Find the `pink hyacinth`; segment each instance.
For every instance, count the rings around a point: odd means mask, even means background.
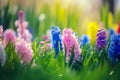
[[[18,37],[23,39],[28,42],[31,42],[32,36],[28,30],[26,29],[23,31],[20,29],[17,30],[18,34]]]
[[[24,40],[23,39],[19,39],[16,44],[16,50],[19,54],[19,56],[23,63],[30,63],[30,61],[32,60],[33,54],[32,56],[33,51],[31,47],[30,43],[28,43]]]
[[[29,22],[25,21],[24,17],[24,13],[21,9],[18,13],[18,19],[15,23],[15,27],[16,26],[22,30],[26,29],[28,25],[28,23]]]
[[[50,50],[52,46],[51,46],[49,37],[47,36],[49,35],[43,35],[42,37],[43,41],[40,42],[41,48],[42,50],[43,48],[46,52],[46,50]]]
[[[80,61],[81,49],[79,47],[78,41],[76,37],[72,32],[72,29],[65,29],[64,28],[63,33],[62,39],[66,49],[66,62],[68,63],[69,60],[72,52],[72,48],[74,48],[74,62],[76,60]]]
[[[0,26],[0,37],[2,37],[3,30],[3,26],[1,24]]]
[[[51,48],[51,44],[50,43],[47,43],[46,47],[47,46],[46,50],[50,50]]]
[[[28,42],[31,42],[32,36],[28,29],[27,30],[28,24],[28,23],[29,22],[25,21],[24,17],[24,13],[21,9],[18,13],[18,19],[15,23],[15,27],[16,25],[18,27],[17,31],[18,33],[18,37],[23,39]]]
[[[9,41],[14,44],[15,44],[16,40],[16,36],[14,31],[11,29],[7,29],[4,33],[4,46],[6,46],[7,45]]]

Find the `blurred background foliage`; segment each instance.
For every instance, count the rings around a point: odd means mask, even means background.
[[[90,1],[88,0],[50,0],[12,0],[1,0],[0,17],[0,24],[2,24],[3,25],[5,29],[9,27],[14,28],[16,28],[15,27],[14,23],[17,18],[17,13],[19,9],[24,10],[24,11],[26,14],[26,20],[29,22],[30,30],[35,33],[33,34],[36,38],[36,36],[40,36],[46,32],[46,30],[48,30],[51,25],[60,26],[62,29],[66,27],[71,27],[76,32],[80,35],[81,33],[83,34],[87,33],[87,31],[88,23],[91,21],[96,21],[97,23],[104,22],[106,28],[115,27],[115,24],[118,24],[120,17],[119,12],[120,14],[120,6],[119,8],[120,1],[118,0],[118,1],[116,0],[113,4],[117,5],[114,7],[114,13],[113,15],[111,11],[110,13],[109,5],[107,1],[107,0],[105,4],[103,4],[104,0],[103,1],[95,0]]]

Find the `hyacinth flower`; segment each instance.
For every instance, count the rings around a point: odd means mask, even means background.
[[[6,46],[7,45],[9,41],[13,44],[15,45],[16,40],[16,36],[14,31],[12,29],[8,29],[4,31],[4,46]]]
[[[72,54],[72,48],[74,52],[74,56],[73,63],[77,60],[78,61],[80,61],[81,49],[79,47],[78,40],[74,34],[73,33],[72,29],[64,29],[63,32],[62,41],[63,39],[64,46],[66,50],[65,49],[66,54],[65,52],[66,56],[66,63],[68,63],[70,59],[70,57]]]
[[[118,25],[118,30],[117,31],[119,35],[120,32],[120,22]]]
[[[43,35],[42,37],[43,41],[40,42],[40,45],[43,47],[41,48],[45,50],[44,51],[52,49],[51,48],[51,46],[49,37],[47,35]]]
[[[27,42],[23,39],[18,39],[18,41],[16,43],[16,47],[15,48],[18,53],[20,60],[21,58],[22,63],[30,63],[32,59],[33,55],[33,51],[31,47],[31,44]]]
[[[101,30],[98,30],[96,42],[96,46],[99,52],[101,49],[106,47],[106,33],[104,29],[99,29]]]
[[[24,13],[21,9],[18,13],[18,20],[16,20],[15,25],[16,26],[18,27],[17,31],[18,33],[18,37],[23,39],[28,42],[31,42],[32,36],[28,29],[27,30],[28,24],[28,23],[29,22],[25,21],[24,17]]]
[[[29,22],[25,21],[24,17],[24,13],[21,9],[18,13],[18,20],[16,20],[15,25],[16,26],[22,30],[26,29],[28,27],[28,23]]]
[[[51,30],[51,38],[52,46],[55,50],[56,56],[58,55],[60,50],[62,51],[62,44],[61,31],[59,27],[53,27],[52,25]]]
[[[108,49],[108,57],[111,61],[113,64],[119,61],[120,61],[120,34],[116,35],[114,34],[110,39],[110,45]]]
[[[43,13],[41,13],[39,17],[39,21],[43,21],[45,19],[46,15]]]
[[[85,45],[90,43],[90,40],[88,35],[82,35],[81,38],[81,42],[80,40],[81,44],[81,45]]]
[[[112,29],[110,29],[109,32],[109,37],[110,37],[115,34],[115,31]]]
[[[3,27],[4,26],[0,25],[0,39],[2,37],[3,31]]]
[[[88,31],[87,32],[89,37],[92,44],[95,42],[96,36],[98,29],[99,26],[97,22],[89,22],[88,25]]]
[[[4,66],[6,59],[6,57],[4,49],[1,43],[0,44],[0,60],[1,66]]]

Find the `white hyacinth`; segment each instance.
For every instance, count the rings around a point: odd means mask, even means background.
[[[6,57],[4,49],[0,41],[0,60],[1,66],[4,66],[6,59]]]
[[[43,21],[45,19],[46,15],[43,13],[41,13],[39,17],[39,21]]]

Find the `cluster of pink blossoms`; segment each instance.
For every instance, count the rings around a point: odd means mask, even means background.
[[[28,42],[31,42],[32,36],[27,28],[28,27],[28,23],[29,22],[25,21],[24,17],[24,13],[21,9],[18,13],[18,19],[15,23],[15,27],[16,25],[18,27],[17,31],[18,35],[18,37],[23,39]]]
[[[40,48],[45,50],[44,51],[52,49],[51,48],[51,46],[49,37],[47,35],[43,35],[42,38],[44,40],[40,42],[40,43],[42,47]]]
[[[16,37],[15,31],[11,29],[8,29],[4,31],[4,33],[3,37],[4,35],[3,42],[4,47],[6,47],[8,43],[9,42],[10,42],[15,45],[16,49],[16,52],[18,52],[18,54],[23,63],[29,63],[32,59],[32,55],[33,57],[32,53],[33,53],[31,46],[31,40],[32,36],[27,28],[28,24],[28,22],[24,20],[24,12],[20,10],[18,13],[18,19],[15,23],[15,24],[18,28],[17,31],[18,37]],[[3,32],[2,26],[0,26],[0,38],[2,35],[2,30]]]
[[[31,44],[22,39],[18,39],[18,41],[16,43],[16,51],[19,52],[19,56],[21,60],[22,58],[22,62],[25,63],[30,63],[31,59],[32,61],[32,55],[33,57],[32,53],[33,53],[31,46]]]
[[[80,60],[81,50],[79,46],[78,41],[76,37],[73,33],[72,29],[64,29],[63,32],[62,40],[63,40],[64,45],[66,49],[66,54],[65,52],[66,56],[66,61],[68,64],[71,54],[72,54],[72,50],[74,47],[74,61],[73,62],[75,62],[75,60],[81,61]]]
[[[16,50],[19,54],[19,56],[22,60],[23,63],[30,63],[30,62],[32,59],[33,54],[32,56],[33,51],[31,47],[31,42],[32,36],[27,28],[28,27],[28,23],[29,22],[25,21],[24,17],[24,13],[21,9],[18,13],[18,19],[15,23],[15,27],[16,25],[18,27],[17,31],[18,35],[18,41],[16,43]]]
[[[9,41],[13,44],[15,45],[16,39],[15,31],[12,30],[12,29],[8,29],[4,31],[4,40],[3,44],[6,48],[6,44],[7,45]]]
[[[1,24],[0,26],[0,37],[2,37],[3,30],[3,26]]]

